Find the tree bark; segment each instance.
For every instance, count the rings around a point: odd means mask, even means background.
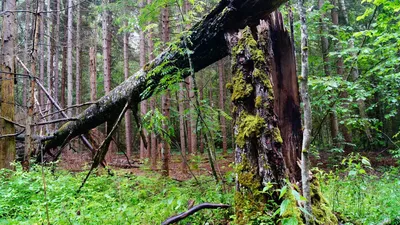
[[[31,14],[29,13],[25,13],[25,29],[24,56],[24,62],[27,63],[28,61],[28,48],[30,37],[30,24]],[[22,88],[23,86],[22,95],[22,102],[25,107],[27,104],[27,93],[28,81],[25,79],[23,79],[22,82]],[[25,10],[30,11],[31,4],[30,0],[26,0],[25,2],[26,6]],[[25,74],[29,73],[27,72],[29,71],[25,71]]]
[[[54,66],[54,97],[57,102],[60,102],[59,97],[59,62],[60,50],[59,46],[61,45],[60,42],[60,38],[58,34],[59,34],[60,30],[60,0],[56,0],[56,13],[55,18],[56,16],[55,23],[55,35],[55,42],[56,48],[55,46]],[[55,114],[54,119],[56,119],[59,117],[56,115]]]
[[[144,32],[140,28],[139,35],[139,43],[140,67],[142,68],[144,67],[146,62],[145,43],[145,39]],[[149,149],[147,146],[147,151],[144,144],[145,142],[149,144],[149,143],[148,139],[144,140],[140,137],[140,151],[139,155],[140,159],[142,159],[146,158],[146,153]],[[140,104],[140,113],[143,117],[147,112],[147,100],[143,100]],[[143,8],[144,3],[143,0],[139,0],[139,6]],[[139,128],[143,130],[144,135],[147,139],[147,134],[146,130],[142,127]],[[138,113],[136,112],[135,112],[133,113]]]
[[[132,146],[132,137],[131,114],[131,110],[127,110],[125,114],[125,130],[126,154],[129,160],[131,156],[132,151],[133,153]],[[129,55],[128,51],[129,45],[129,33],[125,32],[123,36],[123,44],[124,64],[124,77],[126,81],[129,77]],[[127,25],[126,21],[124,25]]]
[[[103,11],[102,18],[103,52],[103,64],[104,82],[104,86],[105,94],[108,95],[111,90],[111,33],[110,31],[111,27],[110,25],[111,21],[111,17],[110,12],[107,8]],[[112,155],[115,150],[114,146],[110,141],[106,143],[105,148],[109,148],[106,157],[106,161],[110,162],[112,159]],[[115,121],[111,119],[107,120],[106,127],[106,134],[110,133],[113,125],[111,121]],[[109,0],[103,0],[103,7],[108,7]]]
[[[97,53],[96,50],[96,46],[89,48],[89,62],[90,80],[90,98],[92,102],[96,101],[97,99],[97,69],[96,71],[97,65],[97,61],[96,57]]]
[[[283,142],[278,125],[278,119],[274,112],[274,100],[273,81],[271,71],[275,62],[272,43],[276,40],[271,38],[273,32],[271,28],[274,24],[270,25],[263,21],[257,28],[251,31],[249,27],[239,32],[228,33],[227,40],[231,44],[232,60],[232,71],[233,77],[232,82],[228,87],[232,93],[231,100],[236,108],[233,112],[236,148],[235,153],[235,160],[237,176],[235,198],[237,224],[251,224],[255,222],[255,215],[263,215],[274,211],[274,209],[266,207],[268,201],[280,202],[279,198],[276,193],[263,193],[262,190],[272,184],[272,190],[279,189],[285,186],[286,171],[282,149]]]
[[[150,159],[152,171],[157,169],[157,139],[156,135],[153,130],[149,135],[150,137],[150,145],[148,148],[147,155]],[[151,30],[150,29],[147,35],[148,39],[147,44],[148,42],[148,49],[147,47],[148,53],[148,60],[153,62],[154,58],[154,52],[153,31]],[[150,100],[150,109],[152,113],[153,114],[154,114],[156,107],[156,100],[154,95]],[[151,4],[152,0],[147,0],[147,4]]]
[[[15,67],[15,52],[16,28],[15,13],[11,12],[16,9],[16,0],[7,0],[3,3],[4,10],[12,11],[4,13],[2,24],[3,31],[2,34],[0,54],[1,71],[6,72],[0,74],[0,86],[1,90],[0,109],[0,115],[10,120],[0,119],[0,132],[2,135],[15,133],[15,129],[14,124],[9,121],[13,121],[15,117],[14,92],[14,73],[16,72]],[[0,138],[0,169],[5,168],[11,169],[14,167],[9,164],[15,160],[15,149],[16,145],[15,141],[15,137]]]
[[[304,0],[298,0],[298,8],[300,16],[301,32],[301,68],[300,87],[300,91],[302,100],[304,107],[303,111],[304,117],[303,122],[304,120],[303,138],[301,154],[301,163],[302,185],[302,191],[305,198],[305,210],[308,212],[305,215],[306,224],[308,225],[313,224],[313,219],[311,202],[310,183],[310,166],[309,151],[311,142],[312,126],[312,118],[311,105],[309,96],[308,91],[308,33],[306,21],[306,11],[304,5]]]
[[[46,149],[51,149],[76,136],[86,132],[110,119],[115,117],[122,109],[127,101],[134,105],[150,97],[158,86],[162,78],[180,71],[183,78],[189,75],[188,70],[181,70],[189,67],[187,55],[180,52],[184,47],[184,40],[179,40],[177,44],[178,49],[167,49],[152,61],[134,75],[114,89],[113,91],[103,97],[96,103],[92,105],[79,115],[79,120],[66,123],[60,129],[55,132],[55,138],[46,143]],[[229,51],[224,37],[225,33],[229,31],[242,28],[246,25],[254,25],[259,23],[259,19],[265,16],[274,10],[286,0],[279,0],[269,1],[253,0],[244,2],[239,0],[234,0],[229,2],[223,1],[218,4],[203,20],[199,22],[190,29],[191,34],[187,39],[188,47],[193,52],[191,55],[194,71],[198,71],[214,62],[219,60],[227,55]],[[169,73],[162,73],[162,68],[169,67]]]
[[[168,140],[164,139],[162,142],[161,156],[162,162],[162,175],[167,177],[169,174],[170,149],[170,144]],[[170,39],[169,15],[169,7],[167,4],[162,10],[162,41],[164,42],[164,46],[166,46]],[[167,121],[164,121],[162,125],[165,132],[168,132],[169,128],[168,127],[172,125],[169,123],[170,117],[170,92],[167,90],[165,94],[162,97],[162,111]],[[169,139],[169,137],[166,138]]]
[[[80,10],[81,4],[78,3],[76,7],[77,14],[76,33],[76,44],[75,48],[76,72],[75,76],[76,76],[75,80],[76,84],[76,89],[75,93],[76,93],[75,99],[76,99],[75,103],[76,105],[81,104],[81,64],[81,36],[81,30],[80,32],[81,26],[81,14]],[[78,106],[76,109],[76,114],[80,114],[80,109]]]
[[[73,103],[73,77],[72,48],[73,48],[72,44],[73,16],[72,12],[73,8],[73,0],[68,0],[68,23],[67,30],[68,28],[67,35],[67,107],[71,107]],[[67,113],[69,117],[72,117],[72,109],[67,109]]]
[[[224,61],[223,59],[219,61],[218,61],[219,81],[219,106],[220,110],[224,112],[225,97],[224,92],[225,87],[224,76]],[[226,124],[225,117],[224,115],[220,115],[220,122],[222,138],[222,146],[223,154],[226,155],[227,153],[227,143]]]

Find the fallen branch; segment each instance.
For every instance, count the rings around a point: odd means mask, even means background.
[[[20,124],[5,117],[1,116],[0,115],[0,119],[2,119],[8,122],[23,128],[24,128],[26,127]]]
[[[197,205],[187,211],[171,217],[160,224],[162,225],[166,225],[170,224],[175,223],[184,219],[200,210],[205,209],[211,209],[224,208],[228,208],[232,206],[224,204],[207,203],[203,203],[198,205]]]
[[[76,118],[65,118],[61,119],[58,119],[49,121],[41,122],[34,123],[35,126],[44,125],[57,123],[69,121],[75,121],[79,119]]]

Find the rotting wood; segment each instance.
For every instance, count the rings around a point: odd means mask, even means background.
[[[78,120],[66,123],[54,133],[55,138],[47,142],[46,141],[45,152],[79,135],[87,132],[91,129],[115,117],[121,111],[128,99],[131,99],[130,106],[135,105],[151,96],[157,88],[167,88],[165,87],[160,87],[160,80],[172,74],[176,74],[180,70],[182,78],[189,76],[188,68],[189,64],[186,54],[182,54],[180,50],[184,48],[184,40],[182,39],[178,44],[179,49],[167,49],[135,74],[114,89],[107,95],[103,96],[97,103],[92,105],[79,115],[77,116]],[[260,19],[265,17],[287,0],[251,0],[247,1],[237,0],[222,0],[212,11],[199,22],[190,29],[188,38],[189,47],[192,52],[191,58],[193,62],[194,70],[198,71],[228,55],[229,51],[224,36],[228,31],[244,28],[247,25],[254,25],[258,24]],[[163,74],[162,69],[167,67],[170,68],[169,74]]]

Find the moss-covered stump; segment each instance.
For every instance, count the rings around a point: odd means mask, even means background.
[[[235,156],[237,179],[235,201],[236,223],[243,224],[278,223],[279,218],[272,216],[283,200],[279,198],[279,194],[276,190],[280,189],[286,185],[287,176],[281,150],[282,140],[278,126],[278,121],[274,111],[274,97],[271,73],[271,65],[273,56],[265,53],[264,49],[268,49],[272,52],[272,43],[267,23],[264,23],[253,29],[247,27],[240,32],[227,34],[227,38],[230,45],[232,56],[232,83],[226,86],[232,91],[231,101],[234,105],[233,115],[235,119],[235,139],[236,143]]]
[[[299,167],[288,169],[285,164],[294,165],[297,160],[296,153],[301,142],[301,136],[298,131],[300,120],[299,108],[293,107],[297,100],[286,104],[276,100],[276,93],[280,94],[290,88],[283,90],[279,89],[286,85],[276,87],[274,82],[282,83],[281,76],[278,80],[276,71],[282,64],[276,54],[274,42],[280,41],[274,32],[284,27],[275,25],[271,30],[271,23],[276,23],[277,13],[266,21],[262,21],[257,27],[247,27],[241,31],[228,33],[226,37],[230,45],[232,60],[232,81],[226,87],[232,92],[231,99],[234,105],[232,114],[235,122],[234,128],[236,145],[235,152],[236,173],[237,173],[235,200],[235,223],[240,224],[279,224],[290,221],[296,224],[304,224],[298,205],[299,199],[295,197],[287,181],[295,179]],[[313,212],[315,216],[315,224],[337,224],[337,220],[330,210],[319,189],[318,183],[313,183]],[[282,153],[282,148],[285,142],[290,142],[292,138],[286,129],[284,139],[281,134],[280,125],[285,124],[280,122],[278,116],[285,114],[285,110],[292,110],[291,120],[287,123],[293,123],[292,131],[296,129],[296,139],[287,146],[292,155],[285,159]],[[278,192],[283,189],[287,189],[286,194],[280,197]],[[291,88],[294,97],[298,96],[296,92],[298,86]],[[285,208],[285,212],[275,213],[278,208]],[[289,83],[297,85],[292,76]],[[288,158],[295,161],[287,162]]]

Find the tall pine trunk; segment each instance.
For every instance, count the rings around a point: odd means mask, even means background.
[[[126,149],[126,153],[128,157],[129,160],[133,151],[132,146],[132,135],[131,116],[132,112],[131,110],[127,110],[125,114],[125,135]],[[123,34],[123,45],[124,65],[124,76],[125,80],[128,79],[129,75],[129,55],[128,51],[129,47],[129,32],[128,34],[127,32]],[[124,25],[127,25],[126,21]]]
[[[162,142],[161,156],[162,160],[162,172],[163,176],[169,176],[169,172],[170,150],[170,144],[168,140],[164,139]],[[165,46],[166,46],[170,39],[169,14],[169,9],[167,4],[162,10],[162,41],[163,41]],[[167,90],[165,94],[162,97],[162,111],[167,121],[164,121],[162,126],[164,131],[168,132],[169,128],[168,127],[173,125],[169,123],[170,115],[170,92]],[[169,137],[166,138],[169,139]]]
[[[9,164],[15,160],[15,136],[11,136],[15,133],[15,128],[13,123],[15,116],[14,93],[14,89],[15,57],[16,24],[14,11],[16,8],[16,0],[7,0],[3,2],[4,10],[9,11],[4,14],[2,28],[3,29],[1,43],[0,55],[1,71],[6,72],[0,74],[0,86],[1,90],[0,113],[2,117],[8,119],[0,119],[0,132],[3,136],[9,133],[10,137],[2,138],[0,140],[0,169],[5,168],[12,169],[13,167]]]
[[[73,103],[73,64],[72,59],[73,61],[72,49],[72,45],[73,17],[73,12],[72,14],[73,6],[73,0],[68,0],[68,16],[67,37],[67,107],[71,107]],[[69,113],[67,113],[69,117],[72,117],[72,109],[68,109],[67,112]]]
[[[224,61],[223,59],[219,61],[218,62],[219,82],[219,106],[220,110],[224,112],[225,98],[224,91],[225,87],[224,76]],[[226,125],[225,116],[221,114],[220,115],[220,122],[222,138],[222,144],[223,154],[226,155],[227,153],[227,138]]]
[[[146,61],[145,42],[145,37],[144,32],[140,28],[139,35],[139,63],[142,69],[145,65]],[[147,150],[144,143],[147,142],[147,144],[149,144],[147,133],[143,126],[142,127],[138,128],[143,130],[144,137],[146,140],[141,139],[144,138],[142,137],[141,136],[140,143],[140,150],[139,155],[140,159],[142,159],[146,158],[147,154],[148,153],[146,153],[149,149],[147,145]],[[147,100],[145,100],[140,103],[140,112],[141,116],[145,115],[147,112]],[[139,3],[140,7],[143,7],[144,3],[144,0],[140,0]]]

